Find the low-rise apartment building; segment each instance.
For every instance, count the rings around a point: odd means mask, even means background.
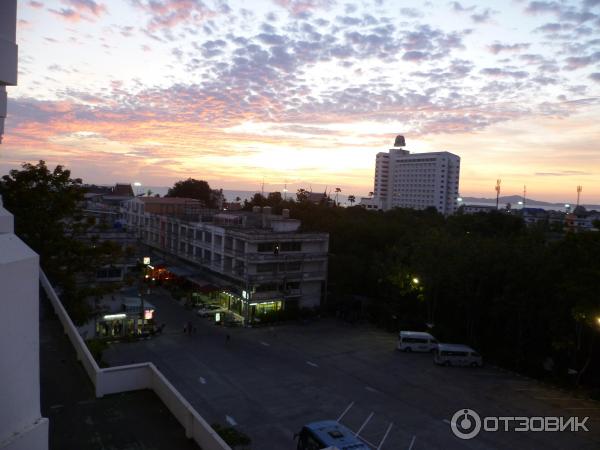
[[[255,207],[253,211],[220,211],[199,209],[187,199],[176,199],[136,198],[124,203],[123,214],[128,227],[133,228],[141,242],[166,254],[176,256],[198,268],[199,274],[205,273],[218,278],[228,300],[227,307],[248,321],[259,314],[274,310],[319,307],[326,294],[329,237],[327,233],[300,232],[300,221],[290,218],[287,209],[280,215],[271,214],[271,207]],[[179,205],[179,212],[168,214],[147,211],[161,209],[157,206],[160,199]]]

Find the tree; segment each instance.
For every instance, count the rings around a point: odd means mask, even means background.
[[[342,192],[341,188],[337,187],[335,189],[335,202],[337,206],[338,203],[338,194]]]
[[[303,188],[299,188],[297,191],[296,195],[298,203],[299,202],[303,202],[308,200],[309,198],[309,192],[307,191]]]
[[[22,170],[12,170],[0,180],[0,193],[4,200],[6,208],[15,215],[15,233],[40,255],[40,264],[53,284],[59,286],[62,290],[61,298],[73,321],[79,324],[85,322],[89,316],[89,309],[85,301],[86,293],[90,289],[89,285],[82,288],[77,285],[76,275],[91,271],[104,261],[97,257],[105,250],[111,252],[115,249],[84,242],[81,238],[94,222],[83,217],[80,205],[84,192],[81,179],[72,179],[70,172],[59,165],[51,171],[42,159],[35,165],[27,163],[22,164]]]
[[[352,206],[355,203],[356,199],[357,198],[353,195],[349,195],[351,196],[348,196],[348,200]]]
[[[15,215],[15,231],[18,236],[40,255],[42,265],[47,264],[50,257],[56,257],[66,245],[66,240],[87,225],[83,222],[79,204],[83,199],[82,179],[72,179],[70,171],[59,165],[51,172],[47,167],[45,161],[41,160],[35,165],[28,163],[22,164],[22,170],[11,170],[8,175],[3,176],[0,185],[0,194],[3,198],[6,208]]]
[[[212,190],[207,182],[203,180],[197,180],[189,177],[187,180],[181,180],[175,183],[173,187],[169,189],[166,197],[175,197],[196,199],[202,201],[206,207],[216,207],[215,200],[212,194]]]

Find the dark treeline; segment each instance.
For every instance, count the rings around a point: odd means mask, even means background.
[[[433,325],[432,331],[441,341],[470,344],[480,351],[487,360],[517,371],[559,382],[600,386],[600,232],[549,234],[543,228],[527,228],[520,217],[499,213],[443,217],[434,210],[419,211],[398,209],[383,213],[356,208],[327,207],[304,201],[271,202],[263,198],[258,202],[247,202],[246,207],[272,205],[276,212],[283,207],[290,208],[292,217],[300,219],[304,231],[325,231],[330,233],[329,281],[327,309],[349,318],[367,318],[385,329],[427,329],[427,324]]]

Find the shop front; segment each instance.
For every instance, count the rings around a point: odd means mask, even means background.
[[[127,309],[123,312],[107,314],[101,316],[96,319],[95,330],[96,338],[105,339],[146,336],[154,333],[156,328],[154,318],[155,309],[153,305],[145,303],[142,315],[141,310],[141,306]]]

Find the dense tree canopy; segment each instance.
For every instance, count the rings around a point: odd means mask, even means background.
[[[539,228],[527,228],[520,216],[500,213],[452,216],[445,218],[433,209],[422,211],[397,209],[383,213],[358,208],[331,208],[303,202],[289,205],[292,217],[301,219],[305,231],[326,231],[330,233],[329,286],[328,307],[349,318],[366,317],[389,330],[408,329],[426,330],[431,324],[433,333],[444,342],[464,342],[480,350],[488,360],[516,370],[565,382],[583,382],[600,387],[600,344],[600,327],[597,321],[600,313],[600,232],[555,234]],[[553,370],[543,368],[548,359],[553,361]],[[578,376],[568,376],[568,368],[577,371]]]
[[[0,185],[0,195],[2,195],[5,207],[15,215],[15,232],[32,248],[38,253],[43,261],[60,252],[61,246],[65,245],[65,237],[74,233],[82,218],[78,203],[83,200],[83,191],[81,179],[72,179],[70,172],[59,165],[53,170],[48,169],[44,160],[35,165],[27,163],[22,165],[22,170],[11,170],[8,175],[3,176]]]
[[[15,222],[15,233],[36,252],[40,255],[40,264],[50,279],[62,292],[61,298],[75,323],[85,322],[90,312],[84,298],[97,292],[97,288],[89,284],[83,285],[77,283],[77,277],[82,278],[93,276],[98,268],[113,262],[122,256],[123,252],[119,245],[109,242],[99,242],[94,237],[90,241],[82,238],[88,235],[93,222],[83,216],[81,206],[84,191],[81,179],[72,179],[70,172],[59,165],[51,171],[43,160],[34,165],[25,162],[20,170],[12,170],[0,180],[0,190],[6,209],[13,213]]]
[[[190,198],[200,200],[208,207],[215,207],[216,205],[212,190],[207,182],[203,180],[199,180],[192,178],[176,182],[173,187],[168,189],[167,197],[171,197]]]

